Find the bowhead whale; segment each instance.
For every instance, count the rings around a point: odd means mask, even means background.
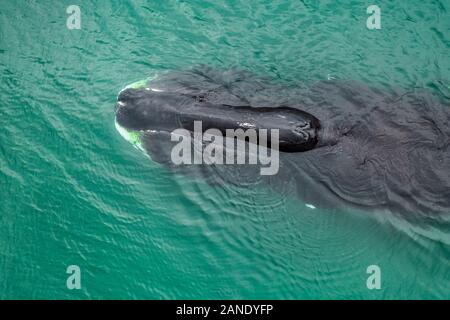
[[[119,93],[116,108],[116,125],[119,131],[154,160],[176,170],[201,176],[209,182],[254,185],[264,184],[283,194],[298,196],[306,203],[335,208],[353,206],[367,210],[379,210],[415,216],[434,216],[438,213],[450,214],[450,107],[447,100],[419,90],[408,91],[399,89],[383,90],[348,81],[323,81],[307,86],[300,84],[276,84],[268,79],[243,71],[198,67],[190,70],[167,72],[156,77],[130,85]],[[258,128],[279,130],[280,170],[275,176],[262,177],[252,165],[216,166],[174,165],[169,156],[174,144],[170,133],[180,127],[192,131],[195,120],[202,120],[205,129],[214,128],[224,131],[229,128]]]

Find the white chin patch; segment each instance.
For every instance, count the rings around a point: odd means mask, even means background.
[[[130,142],[131,142],[131,140],[130,133],[124,128],[118,124],[117,120],[115,120],[115,125],[116,129],[124,139]]]
[[[123,127],[118,124],[117,120],[115,120],[115,125],[116,129],[125,140],[129,142],[136,148],[141,151],[146,152],[145,151],[142,145],[139,135],[141,133],[130,131]]]
[[[161,92],[165,91],[157,88],[152,88],[148,87],[149,82],[156,79],[158,76],[158,74],[155,74],[143,80],[135,82],[126,86],[122,89],[120,91],[118,95],[119,96],[121,92],[129,88],[139,89],[141,88],[145,88],[145,90],[149,90],[157,92]]]

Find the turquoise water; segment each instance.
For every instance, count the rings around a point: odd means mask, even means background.
[[[354,80],[385,88],[425,88],[450,102],[450,4],[445,1],[377,1],[382,15],[382,30],[367,30],[366,25],[368,1],[260,1],[78,1],[81,11],[81,30],[68,30],[66,25],[68,1],[29,1],[3,1],[0,5],[0,124],[0,298],[61,299],[261,298],[318,299],[450,298],[450,222],[435,225],[426,220],[414,225],[388,214],[367,214],[363,212],[315,209],[309,208],[298,199],[259,187],[211,186],[200,180],[175,175],[138,152],[117,133],[114,126],[114,106],[117,94],[126,84],[166,70],[185,68],[202,63],[223,68],[237,67],[270,77],[282,83],[309,82],[333,78]],[[66,286],[68,265],[78,265],[81,270],[81,290],[69,290]],[[378,265],[381,270],[381,290],[369,290],[366,285],[368,265]]]

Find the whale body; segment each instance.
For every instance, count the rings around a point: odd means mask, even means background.
[[[296,196],[305,202],[313,205],[334,208],[358,207],[367,210],[380,210],[412,216],[434,216],[438,213],[450,214],[450,107],[447,100],[419,90],[409,91],[398,89],[383,90],[348,81],[323,81],[306,86],[300,83],[292,84],[275,83],[269,79],[239,70],[220,70],[208,67],[199,67],[188,70],[169,72],[127,87],[120,92],[116,108],[116,125],[124,136],[144,151],[155,161],[173,170],[201,177],[210,183],[223,184],[266,185],[283,194]],[[175,143],[170,139],[172,130],[179,128],[191,130],[195,120],[202,120],[205,129],[249,128],[280,129],[280,169],[277,175],[263,178],[253,165],[223,166],[187,165],[182,167],[173,164],[169,154]]]

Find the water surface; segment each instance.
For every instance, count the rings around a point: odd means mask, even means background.
[[[450,104],[449,7],[445,1],[378,2],[382,12],[382,30],[366,29],[367,1],[348,1],[344,4],[333,1],[113,1],[79,1],[82,17],[82,30],[67,30],[66,25],[68,1],[3,1],[0,5],[0,93],[2,102],[0,111],[0,297],[33,299],[196,298],[365,298],[450,298],[450,221],[444,219],[438,224],[425,219],[420,224],[412,224],[393,215],[372,215],[353,210],[311,208],[288,192],[276,192],[260,186],[212,186],[201,180],[175,175],[135,150],[114,129],[114,105],[117,93],[127,84],[158,72],[181,69],[202,63],[221,68],[236,67],[269,77],[282,84],[307,86],[317,81],[329,79],[353,80],[384,89],[426,89]],[[382,290],[367,290],[366,267],[377,264],[382,269]],[[66,289],[66,267],[79,264],[82,274],[82,290]]]

